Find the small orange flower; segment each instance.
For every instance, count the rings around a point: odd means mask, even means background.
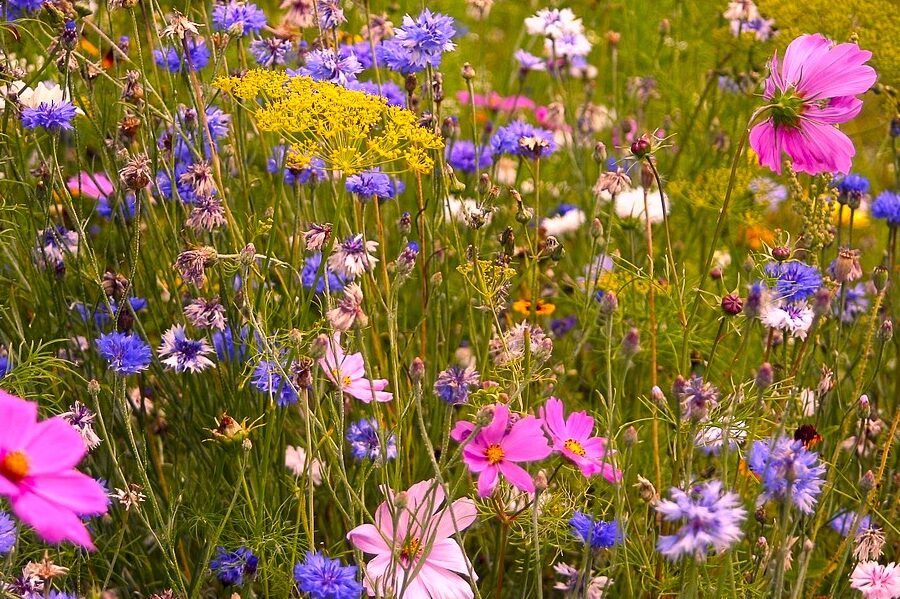
[[[537,301],[536,314],[542,316],[549,316],[555,312],[555,305],[540,299]],[[531,300],[521,299],[514,302],[512,305],[513,310],[527,316],[531,314]]]
[[[770,245],[774,242],[775,236],[774,232],[763,225],[753,224],[743,228],[742,233],[742,239],[745,245],[751,249],[756,250],[762,249],[763,245]]]

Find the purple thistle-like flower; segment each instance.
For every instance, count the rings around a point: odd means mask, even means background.
[[[383,449],[382,448],[382,437],[378,421],[374,418],[369,419],[362,419],[349,425],[345,439],[350,443],[352,454],[359,460],[366,459],[377,461],[397,458],[396,436],[392,434],[388,436]]]
[[[348,279],[353,279],[367,271],[371,271],[378,260],[372,254],[377,246],[377,242],[364,240],[362,234],[348,237],[337,245],[328,260],[328,267],[337,274]]]
[[[335,29],[340,25],[348,21],[346,18],[340,4],[340,0],[318,0],[317,10],[319,18],[320,27],[324,30],[330,30]]]
[[[479,374],[472,365],[465,368],[454,365],[446,369],[439,374],[433,388],[436,395],[448,405],[459,405],[467,402],[471,388],[479,385]]]
[[[64,100],[59,102],[49,103],[42,103],[33,108],[26,108],[22,111],[21,118],[22,125],[28,129],[43,128],[51,132],[74,129],[71,123],[77,113],[76,109],[71,102]]]
[[[740,496],[731,492],[723,492],[721,481],[713,480],[694,487],[690,494],[680,489],[672,488],[670,492],[672,500],[661,500],[655,508],[667,522],[685,521],[682,526],[675,534],[661,536],[658,541],[657,549],[670,560],[675,561],[684,556],[692,556],[696,559],[703,560],[711,549],[721,553],[743,537],[740,525],[746,517],[747,513],[740,503]]]
[[[777,300],[794,301],[805,299],[815,294],[822,284],[822,278],[817,268],[796,260],[769,263],[765,268],[766,275],[775,279],[774,295]]]
[[[682,418],[687,420],[700,421],[706,419],[710,411],[718,405],[719,395],[718,389],[710,383],[706,382],[699,375],[692,375],[689,381],[678,380],[673,390],[681,402]]]
[[[758,499],[759,505],[770,499],[786,500],[789,496],[791,502],[803,513],[809,514],[813,512],[819,494],[824,483],[823,478],[826,468],[819,462],[817,453],[809,451],[801,442],[786,437],[753,442],[747,461],[749,469],[762,479],[763,492]]]
[[[161,361],[165,366],[178,372],[200,372],[209,367],[214,367],[214,363],[205,356],[215,352],[206,339],[194,340],[187,337],[183,325],[175,325],[168,329],[162,338],[162,342],[158,350]]]
[[[64,270],[64,260],[67,255],[78,253],[79,237],[77,232],[68,230],[61,225],[44,229],[38,233],[38,241],[32,253],[35,263],[39,267],[52,269],[58,272]]]
[[[321,49],[310,52],[306,55],[306,65],[297,72],[303,75],[308,76],[317,81],[326,81],[345,86],[349,83],[355,81],[357,74],[364,70],[355,55],[351,52],[345,54],[340,53],[336,56],[333,49]]]
[[[299,590],[312,599],[357,599],[363,593],[363,587],[357,580],[357,566],[344,566],[339,559],[331,559],[320,552],[306,552],[305,561],[295,565],[293,574]]]
[[[17,541],[17,528],[15,523],[6,512],[0,510],[0,555],[4,555],[10,553],[15,546]]]
[[[392,43],[405,53],[409,64],[417,70],[421,70],[430,65],[436,68],[440,66],[443,53],[455,50],[456,46],[452,40],[456,33],[454,25],[454,19],[441,13],[432,13],[427,7],[415,19],[409,15],[404,16],[402,27],[397,28]]]
[[[225,329],[227,322],[225,314],[225,307],[220,303],[219,298],[215,297],[208,300],[204,298],[196,298],[184,308],[185,317],[192,326],[202,329],[213,329],[221,331]]]
[[[611,547],[623,541],[623,535],[619,523],[615,520],[610,521],[594,520],[591,516],[577,510],[569,522],[572,534],[581,540],[585,545],[597,550]]]
[[[545,145],[541,147],[539,153],[542,158],[548,156],[556,150],[557,146],[552,132],[532,125],[523,120],[518,120],[498,129],[491,139],[491,147],[494,154],[508,154],[518,156],[529,156],[529,151],[522,145],[522,140],[536,139],[542,141]]]
[[[278,65],[285,65],[286,57],[293,51],[293,42],[289,40],[275,37],[264,39],[257,39],[251,42],[249,50],[258,64],[263,67],[267,68],[271,68]]]
[[[148,345],[136,335],[115,332],[107,334],[102,334],[96,343],[101,356],[109,363],[109,368],[120,375],[133,374],[144,370],[149,367],[152,357],[150,346]]]
[[[226,32],[241,36],[251,35],[260,33],[267,23],[265,13],[254,4],[237,0],[232,0],[226,4],[220,4],[214,7],[212,14],[213,27],[217,30]]]

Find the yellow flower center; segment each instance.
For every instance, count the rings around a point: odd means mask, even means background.
[[[485,456],[490,464],[493,465],[498,463],[503,460],[505,454],[503,449],[497,444],[491,444],[486,448],[485,452]]]
[[[573,439],[567,439],[564,444],[565,448],[571,452],[579,456],[586,456],[586,451],[582,445],[577,441]]]
[[[419,556],[422,552],[421,542],[419,538],[412,537],[404,544],[401,550],[400,558],[408,563]]]
[[[332,373],[335,379],[341,381],[341,387],[345,387],[351,384],[351,378],[348,376],[341,376],[341,373],[339,369],[332,369]]]
[[[15,483],[22,481],[29,474],[29,463],[26,455],[20,451],[14,451],[7,454],[0,462],[0,475]]]

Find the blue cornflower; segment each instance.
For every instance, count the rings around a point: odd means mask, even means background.
[[[24,15],[38,11],[43,5],[43,0],[9,0],[5,3],[8,13],[7,15],[9,19],[14,20],[19,18]],[[2,11],[3,6],[0,6],[0,14]]]
[[[875,198],[871,206],[870,210],[872,217],[886,220],[890,226],[897,226],[900,222],[900,193],[893,191],[885,190]]]
[[[235,331],[229,324],[223,330],[213,332],[212,336],[213,344],[218,360],[221,361],[244,362],[248,348],[247,337],[248,339],[248,329],[245,325],[238,332],[237,338],[235,338]]]
[[[362,172],[348,177],[345,184],[348,192],[357,194],[363,198],[368,199],[375,197],[382,199],[392,198],[403,191],[401,182],[395,181],[389,176],[377,168],[371,170]]]
[[[404,16],[402,27],[395,29],[395,36],[392,40],[406,55],[410,65],[421,71],[429,65],[436,68],[440,66],[443,53],[455,50],[455,44],[452,40],[456,33],[454,25],[454,19],[441,13],[432,13],[426,7],[415,20],[409,15]]]
[[[822,285],[822,278],[817,268],[796,260],[769,263],[765,268],[766,275],[776,279],[774,289],[777,300],[794,301],[805,299],[815,294]]]
[[[367,69],[372,68],[375,64],[375,56],[373,53],[369,40],[365,40],[351,45],[343,44],[339,48],[339,52],[344,53],[351,53],[355,54],[363,69]]]
[[[306,65],[298,71],[301,75],[308,76],[317,81],[327,81],[344,86],[356,80],[356,76],[364,69],[352,52],[343,53],[339,52],[336,57],[334,50],[330,49],[320,49],[307,53],[306,58]]]
[[[838,512],[829,523],[830,527],[844,537],[848,536],[857,517],[857,513],[852,511],[844,511]],[[872,527],[871,517],[867,515],[859,519],[856,531],[857,536],[864,530]]]
[[[575,315],[571,315],[564,318],[551,320],[550,325],[550,329],[555,338],[561,338],[573,329],[574,329],[577,324],[577,318]]]
[[[384,449],[382,449],[379,433],[380,428],[377,419],[373,418],[369,419],[364,418],[348,426],[346,438],[350,445],[353,456],[359,460],[366,459],[374,461],[381,461],[385,459],[395,459],[397,455],[396,436],[392,434],[387,439]]]
[[[851,172],[844,176],[839,177],[832,185],[839,190],[839,200],[845,200],[852,199],[859,200],[864,195],[868,193],[870,188],[870,184],[868,179],[860,174]]]
[[[380,87],[376,82],[367,81],[365,82],[355,81],[349,83],[346,87],[352,90],[361,91],[371,95],[380,96],[386,99],[389,105],[400,107],[405,107],[407,97],[406,92],[395,83],[390,81],[383,82]]]
[[[832,309],[835,316],[841,315],[842,321],[848,325],[867,312],[870,304],[865,283],[859,283],[852,287],[847,287],[844,293],[844,304],[843,311],[840,310],[841,294],[836,294]]]
[[[321,253],[314,253],[307,258],[301,273],[301,282],[306,289],[311,289],[315,288],[315,293],[321,293],[325,291],[325,278],[327,275],[329,292],[333,294],[342,291],[345,281],[344,277],[334,272],[326,265],[322,274],[319,273],[322,257]]]
[[[65,256],[78,253],[79,237],[77,232],[67,230],[64,226],[57,225],[39,231],[36,246],[32,252],[35,263],[39,267],[51,269],[60,272],[65,271]]]
[[[16,524],[6,512],[0,510],[0,555],[8,554],[16,545],[17,535]]]
[[[102,196],[97,200],[96,211],[98,215],[107,220],[111,220],[116,212],[125,220],[129,220],[135,216],[137,208],[137,203],[135,194],[130,192],[125,195],[124,201],[116,203],[108,196]]]
[[[758,500],[760,504],[771,499],[783,500],[789,495],[792,503],[802,512],[806,514],[812,513],[823,484],[823,478],[826,468],[819,462],[817,453],[808,451],[801,441],[796,441],[787,437],[781,437],[753,443],[747,462],[749,469],[762,479],[763,491]]]
[[[12,361],[8,354],[0,354],[0,380],[2,380],[8,373],[12,371],[13,367]]]
[[[698,421],[705,420],[709,413],[717,406],[720,395],[719,390],[712,384],[704,381],[702,377],[695,374],[688,380],[679,376],[673,385],[673,392],[680,400],[682,419]]]
[[[202,371],[215,365],[206,355],[215,352],[206,339],[195,340],[187,337],[183,325],[174,325],[163,334],[162,342],[158,350],[159,358],[163,365],[180,373],[186,371],[193,373]]]
[[[253,577],[256,573],[258,565],[258,559],[251,550],[243,546],[233,551],[227,551],[224,547],[218,546],[215,557],[210,561],[210,567],[220,582],[224,585],[240,586],[245,582],[245,578]]]
[[[48,103],[40,103],[37,107],[24,109],[21,114],[21,121],[23,126],[28,129],[34,129],[41,127],[49,131],[54,132],[73,129],[71,122],[77,114],[76,109],[72,103],[66,100],[58,102]]]
[[[317,9],[320,27],[324,30],[336,29],[340,24],[348,22],[340,5],[340,0],[318,0]]]
[[[190,68],[196,71],[205,68],[208,64],[211,56],[210,51],[204,40],[188,40],[189,61],[182,58],[182,52],[170,47],[165,47],[153,50],[154,62],[161,68],[165,68],[172,73],[176,73],[184,69]]]
[[[223,31],[236,35],[245,36],[259,33],[266,26],[267,20],[264,12],[252,3],[232,0],[226,4],[221,4],[214,7],[212,14],[213,25],[216,30]]]
[[[210,106],[206,108],[206,116],[211,135],[216,141],[225,137],[229,134],[231,120],[231,116],[216,106]]]
[[[376,48],[376,59],[379,65],[383,65],[390,70],[406,75],[423,70],[425,69],[413,63],[409,55],[398,40],[393,38],[382,41]]]
[[[282,375],[281,371],[276,362],[267,360],[261,360],[254,370],[252,375],[251,382],[258,390],[276,399],[276,402],[279,407],[285,407],[293,404],[297,402],[299,398],[292,385],[287,382]]]
[[[529,156],[529,152],[520,141],[535,138],[542,141],[547,145],[540,150],[541,157],[550,156],[556,149],[556,143],[552,132],[532,125],[522,120],[518,120],[498,129],[491,139],[491,147],[494,154],[508,154],[518,156]]]
[[[600,549],[609,548],[623,541],[623,535],[618,522],[614,520],[608,522],[600,520],[594,520],[591,516],[577,510],[569,522],[572,533],[584,543],[594,549]]]
[[[80,302],[74,303],[71,307],[79,316],[83,322],[87,322],[93,319],[98,328],[102,328],[111,321],[119,312],[119,308],[118,303],[113,299],[109,299],[110,305],[108,309],[105,302],[101,302],[93,311],[87,306]],[[128,301],[132,311],[137,312],[145,309],[148,303],[145,298],[131,297]],[[127,308],[122,311],[128,312]]]
[[[675,561],[686,555],[692,556],[699,560],[703,560],[711,548],[718,552],[726,550],[743,536],[740,526],[747,514],[738,495],[732,492],[723,492],[721,481],[713,480],[694,487],[690,494],[680,489],[672,488],[670,492],[672,500],[661,500],[655,509],[669,522],[684,520],[684,524],[675,534],[660,536],[656,548],[669,559]]]
[[[283,169],[283,179],[286,185],[293,185],[294,183],[305,184],[311,181],[315,183],[326,178],[327,174],[324,161],[318,157],[313,157],[309,160],[309,164],[301,169],[288,168],[285,163],[286,151],[285,145],[281,144],[274,148],[271,156],[267,161],[267,171],[273,174],[277,173]]]
[[[363,593],[363,587],[357,580],[357,566],[344,566],[339,559],[331,559],[320,552],[306,552],[305,561],[294,565],[294,578],[300,591],[308,594],[311,599],[357,599]]]
[[[109,363],[109,368],[119,375],[132,374],[145,370],[149,367],[152,358],[151,347],[135,334],[127,334],[119,332],[113,332],[106,334],[102,334],[96,343],[101,356]]]
[[[472,141],[464,140],[458,140],[446,148],[445,153],[447,161],[453,168],[462,172],[473,173],[477,170],[485,170],[491,167],[493,163],[493,157],[490,146],[486,145],[479,148],[480,154],[476,170],[476,152],[475,145]]]
[[[281,65],[285,64],[286,57],[293,51],[293,44],[290,40],[272,37],[267,39],[257,39],[251,42],[249,50],[258,64],[263,67],[270,68],[277,65]]]
[[[466,403],[469,396],[470,388],[479,385],[479,374],[472,365],[465,368],[455,365],[447,368],[439,374],[434,384],[434,392],[441,400],[450,405],[458,405]]]

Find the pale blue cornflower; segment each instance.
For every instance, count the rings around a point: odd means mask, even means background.
[[[749,469],[762,480],[763,490],[757,501],[760,505],[771,499],[783,501],[788,499],[804,514],[812,514],[824,482],[825,466],[819,462],[818,454],[807,449],[803,443],[783,436],[769,440],[755,441],[752,446],[747,461]]]
[[[661,500],[656,508],[665,521],[672,522],[684,521],[682,526],[675,534],[659,536],[657,549],[670,560],[676,561],[685,556],[692,556],[698,560],[704,560],[710,549],[720,552],[725,551],[744,536],[740,528],[747,515],[746,510],[741,506],[740,497],[732,492],[723,492],[721,481],[714,480],[695,486],[689,493],[677,488],[670,489],[671,500]]]
[[[183,325],[176,325],[169,328],[163,335],[161,344],[158,350],[160,361],[169,369],[173,369],[178,373],[186,371],[193,373],[202,371],[210,367],[214,367],[214,363],[206,356],[215,352],[213,348],[206,339],[194,340],[187,337]]]

